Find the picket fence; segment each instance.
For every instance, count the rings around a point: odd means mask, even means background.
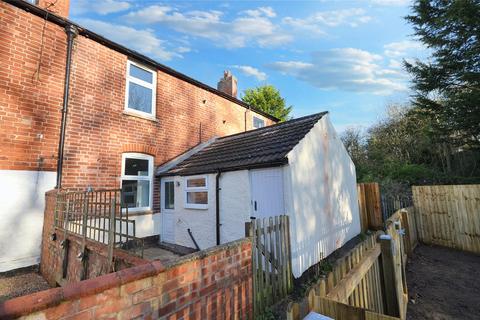
[[[247,236],[251,236],[253,241],[252,250],[253,279],[254,301],[254,311],[255,319],[261,318],[267,308],[285,297],[290,293],[293,286],[290,245],[289,222],[289,218],[286,214],[272,217],[252,220],[252,222],[246,223],[245,231]]]

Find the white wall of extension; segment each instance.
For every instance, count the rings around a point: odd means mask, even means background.
[[[357,193],[355,167],[326,114],[288,155],[289,167],[284,172],[286,208],[286,212],[290,215],[292,262],[293,276],[298,277],[311,266],[345,244],[349,240],[361,232]]]
[[[45,198],[45,192],[54,188],[56,181],[56,173],[43,171],[0,170],[0,272],[3,272],[36,264],[40,262],[40,254]]]
[[[173,210],[169,210],[173,219],[175,244],[195,248],[193,241],[188,233],[188,229],[190,229],[200,248],[205,249],[216,245],[216,213],[215,192],[216,174],[207,174],[208,194],[208,208],[204,209],[197,209],[185,208],[185,199],[184,190],[185,178],[178,176],[166,178],[175,181],[174,194],[175,202]],[[220,208],[221,220],[220,237],[221,243],[229,242],[244,237],[245,233],[244,223],[250,220],[251,211],[250,194],[249,174],[247,170],[227,172],[221,174],[220,181]],[[162,215],[166,211],[163,207],[163,183],[166,179],[162,179]]]

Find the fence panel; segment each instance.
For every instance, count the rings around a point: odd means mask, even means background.
[[[366,240],[359,244],[333,266],[333,270],[319,280],[310,290],[306,298],[299,302],[291,303],[287,309],[287,319],[292,320],[303,319],[311,310],[336,319],[405,319],[406,311],[407,296],[403,258],[404,254],[401,224],[397,223],[398,220],[396,216],[392,221],[389,220],[387,234],[381,231],[371,234]],[[401,217],[400,212],[397,216]]]
[[[252,252],[253,276],[254,300],[254,308],[255,318],[260,318],[267,308],[286,296],[291,291],[293,284],[291,264],[289,227],[289,217],[284,215],[260,219],[256,219],[246,225],[246,230],[247,236],[252,236],[253,242]]]
[[[480,253],[480,185],[445,185],[443,186],[416,186],[412,187],[414,202],[416,221],[419,240],[425,243],[439,245],[476,253]]]

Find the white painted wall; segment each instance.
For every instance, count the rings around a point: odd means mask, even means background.
[[[289,165],[285,170],[285,186],[292,189],[285,191],[286,209],[291,218],[291,242],[293,275],[298,277],[311,266],[318,262],[320,258],[328,255],[358,234],[361,230],[357,197],[355,167],[330,121],[326,114],[312,129],[305,137],[288,155]]]
[[[207,174],[208,184],[209,200],[208,209],[192,209],[184,207],[185,196],[184,195],[184,177],[177,176],[173,177],[175,184],[175,207],[173,211],[175,219],[175,244],[195,248],[194,244],[189,235],[187,229],[190,228],[197,242],[201,249],[209,248],[216,245],[216,223],[215,182],[216,174]],[[221,173],[220,182],[220,212],[221,220],[220,235],[221,243],[225,243],[245,237],[244,223],[250,220],[251,208],[249,175],[247,170]],[[176,185],[179,181],[180,186]]]
[[[192,209],[184,207],[185,197],[184,193],[185,183],[184,177],[177,176],[173,177],[175,184],[175,192],[174,196],[175,202],[175,206],[173,210],[175,222],[175,244],[181,245],[187,247],[196,248],[188,233],[187,229],[190,228],[200,248],[203,249],[216,245],[215,216],[215,174],[207,174],[208,194],[208,209]],[[160,201],[164,201],[162,193]],[[162,186],[164,180],[162,178]]]
[[[56,172],[34,171],[0,170],[0,272],[4,272],[10,270],[37,264],[40,260],[41,240],[43,224],[45,197],[45,192],[54,188],[56,181]]]

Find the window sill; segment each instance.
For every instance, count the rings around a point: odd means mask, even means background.
[[[154,116],[142,115],[128,110],[124,110],[123,113],[125,115],[134,117],[138,118],[155,122],[160,122]]]
[[[145,210],[133,211],[133,212],[129,210],[128,215],[129,217],[140,216],[146,215],[150,215],[157,214],[151,210]],[[123,210],[122,215],[125,216],[125,211],[124,212]]]
[[[185,209],[196,210],[208,210],[208,205],[197,205],[199,206],[193,205],[185,205],[184,207]]]

